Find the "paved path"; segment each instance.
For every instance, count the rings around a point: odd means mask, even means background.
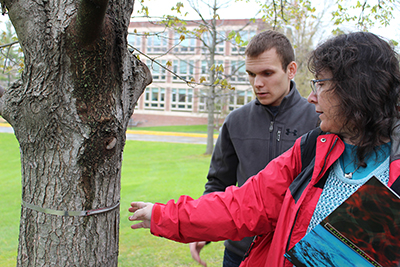
[[[171,132],[142,131],[140,130],[129,130],[126,132],[127,140],[148,141],[164,142],[179,143],[202,144],[206,144],[206,138],[207,138],[206,134],[185,133]],[[5,123],[0,123],[0,132],[13,133],[13,128],[9,124]],[[218,135],[214,135],[214,144],[216,141]]]

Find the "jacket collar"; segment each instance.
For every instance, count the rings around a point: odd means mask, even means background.
[[[313,176],[315,180],[318,177],[322,177],[321,172],[325,173],[328,169],[340,156],[344,150],[344,144],[342,140],[335,134],[327,133],[327,134],[318,136],[317,140],[316,157],[316,163],[314,172]],[[393,130],[391,136],[391,147],[390,164],[389,181],[388,186],[393,186],[391,185],[398,179],[398,187],[397,192],[400,192],[400,181],[398,178],[400,174],[400,120],[396,120],[392,128]],[[318,174],[314,173],[317,172]]]
[[[280,111],[284,109],[287,109],[296,104],[302,96],[301,96],[296,87],[296,83],[292,80],[290,86],[290,90],[288,94],[283,98],[281,103],[280,106]],[[255,104],[258,105],[267,106],[262,104],[261,104],[257,98],[255,100]]]

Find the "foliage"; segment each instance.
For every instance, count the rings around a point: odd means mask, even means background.
[[[176,198],[183,193],[196,198],[201,196],[207,173],[210,157],[203,155],[204,145],[196,145],[150,142],[127,141],[124,151],[124,159],[122,167],[121,190],[121,200],[120,247],[119,266],[125,267],[132,266],[138,267],[143,266],[198,266],[191,258],[188,245],[178,243],[152,236],[147,229],[134,231],[130,228],[131,222],[126,218],[130,215],[127,210],[130,202],[136,200],[164,202],[172,198]],[[19,152],[18,143],[14,135],[6,133],[0,133],[0,157],[8,160],[0,162],[1,173],[0,178],[0,209],[2,216],[2,223],[0,227],[0,265],[6,267],[15,266],[17,253],[21,190],[20,181],[21,181]],[[208,245],[201,253],[210,266],[221,266],[223,247],[222,241]]]
[[[336,6],[335,11],[332,11],[332,20],[335,26],[337,26],[333,31],[334,34],[338,34],[343,33],[342,26],[350,24],[358,30],[363,31],[368,31],[375,27],[388,27],[394,18],[394,11],[399,9],[400,5],[400,0],[372,1],[354,1],[335,0]],[[399,44],[398,40],[392,39],[391,41],[394,46],[398,46]]]
[[[400,4],[400,0],[388,0],[384,1],[380,0],[366,0],[362,1],[358,0],[335,0],[329,1],[332,5],[331,12],[331,20],[332,24],[335,28],[332,30],[332,34],[336,35],[344,32],[344,27],[349,26],[354,29],[361,31],[368,31],[375,27],[388,27],[394,18],[394,12],[399,10]],[[261,1],[262,10],[264,19],[274,22],[274,27],[278,27],[280,25],[287,25],[291,20],[291,16],[296,16],[296,12],[303,12],[305,9],[313,17],[316,12],[326,7],[319,4],[317,9],[316,4],[317,1],[302,0],[294,1],[284,1],[270,0],[265,3]],[[394,40],[391,40],[396,47],[398,45],[398,41]]]
[[[292,23],[302,17],[305,20],[309,18],[316,18],[314,14],[316,10],[316,8],[312,6],[311,1],[307,0],[291,1],[285,1],[285,2],[273,0],[271,1],[259,2],[261,8],[260,12],[264,20],[271,24],[274,29],[280,28],[283,25],[287,26],[291,24],[296,30],[300,30],[300,25],[296,24],[292,25]]]
[[[7,22],[3,22],[5,30],[1,32],[0,39],[0,66],[1,70],[0,75],[0,85],[4,87],[9,87],[15,80],[19,79],[21,73],[24,67],[23,54],[22,50],[20,46],[14,29],[10,21],[5,21]]]
[[[331,13],[334,21],[334,25],[340,25],[346,22],[352,22],[358,29],[362,31],[366,31],[371,28],[377,23],[385,27],[389,25],[391,20],[394,18],[393,15],[394,7],[397,1],[396,0],[376,1],[352,1],[336,0],[337,9]],[[371,2],[375,2],[372,5]]]

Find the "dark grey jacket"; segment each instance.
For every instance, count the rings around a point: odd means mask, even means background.
[[[232,185],[242,186],[248,178],[254,175],[264,168],[270,161],[290,148],[294,143],[297,138],[318,126],[319,119],[313,104],[308,103],[306,99],[302,97],[297,90],[294,82],[292,80],[291,85],[291,90],[288,95],[284,97],[279,108],[278,113],[274,116],[267,106],[262,105],[257,99],[230,113],[226,118],[215,146],[211,161],[204,194],[217,191],[225,191],[225,188]],[[249,237],[239,241],[233,241],[229,240],[225,241],[225,246],[231,251],[241,256],[245,253],[253,238]]]

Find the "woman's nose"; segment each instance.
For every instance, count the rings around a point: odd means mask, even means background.
[[[308,102],[314,104],[318,102],[318,98],[316,94],[315,94],[312,90],[307,98]]]

